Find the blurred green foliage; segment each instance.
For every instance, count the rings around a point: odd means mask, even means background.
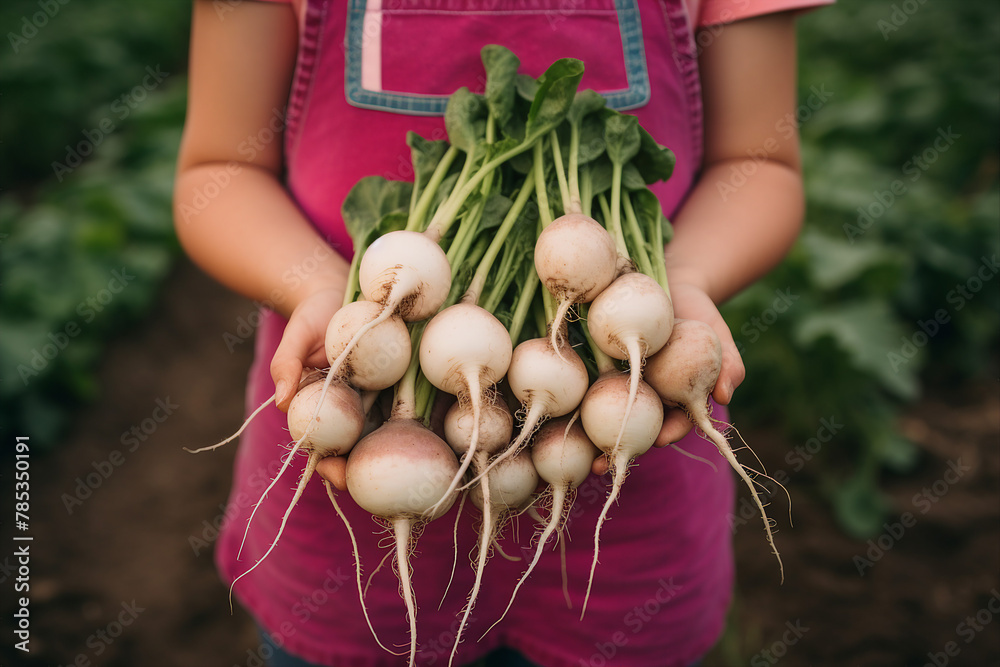
[[[959,0],[949,3],[843,0],[800,19],[800,103],[796,119],[776,119],[774,139],[782,142],[792,121],[801,125],[809,207],[806,233],[780,268],[726,306],[725,311],[749,372],[734,407],[735,422],[780,424],[797,443],[816,437],[825,418],[842,425],[812,464],[825,470],[823,487],[845,528],[857,536],[876,532],[888,507],[877,490],[884,470],[904,472],[918,460],[915,448],[898,434],[894,420],[901,407],[918,396],[928,379],[962,382],[995,371],[998,330],[998,280],[990,261],[1000,251],[998,173],[1000,17],[989,1]],[[184,104],[184,72],[190,3],[184,0],[139,4],[102,0],[44,4],[59,11],[46,15],[37,0],[4,2],[0,17],[7,43],[0,53],[0,82],[6,106],[0,124],[5,149],[0,174],[5,192],[0,198],[0,419],[8,429],[30,428],[38,441],[55,442],[73,405],[98,393],[94,373],[104,344],[148,309],[177,249],[170,222],[170,193]],[[115,294],[115,272],[134,277]]]
[[[65,429],[74,407],[99,395],[95,371],[105,345],[123,332],[123,326],[147,313],[178,249],[173,234],[170,205],[174,164],[184,114],[186,42],[191,8],[189,2],[123,3],[112,0],[40,3],[20,1],[3,3],[0,15],[6,42],[0,53],[0,88],[4,93],[5,113],[0,116],[4,153],[0,176],[5,187],[0,202],[0,421],[7,430],[30,433],[38,444],[54,444]]]
[[[732,301],[724,310],[747,364],[747,380],[737,395],[736,422],[780,423],[800,446],[818,435],[824,417],[843,425],[828,446],[816,439],[809,446],[823,446],[812,466],[823,471],[824,488],[843,526],[854,536],[870,536],[879,531],[889,507],[877,489],[883,472],[904,472],[917,462],[919,452],[897,432],[895,418],[901,406],[919,396],[926,381],[943,381],[954,385],[995,373],[999,324],[997,260],[1000,252],[1000,203],[997,148],[1000,137],[1000,55],[1000,15],[992,3],[973,0],[937,3],[842,1],[800,19],[800,121],[808,204],[806,230],[787,261],[768,278]],[[777,290],[788,290],[797,298],[785,307],[775,302]]]

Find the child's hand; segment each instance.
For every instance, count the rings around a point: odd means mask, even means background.
[[[327,481],[340,491],[347,491],[346,478],[346,470],[347,456],[331,456],[322,459],[317,463],[316,471],[323,479]]]
[[[719,378],[711,397],[718,403],[724,405],[729,403],[736,388],[745,379],[745,368],[730,330],[713,301],[704,290],[690,283],[678,282],[670,282],[670,291],[676,318],[698,320],[710,325],[718,336],[722,344],[722,364]],[[655,445],[661,447],[677,442],[689,432],[693,426],[681,410],[674,408],[666,408],[664,418],[664,423]]]
[[[329,365],[325,351],[325,337],[328,324],[336,311],[341,307],[343,296],[342,290],[329,288],[317,291],[307,297],[293,310],[271,363],[270,370],[276,389],[276,403],[278,408],[287,412],[291,400],[296,392],[303,368],[324,368]]]

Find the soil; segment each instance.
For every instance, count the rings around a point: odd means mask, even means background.
[[[242,389],[251,358],[253,305],[225,291],[183,262],[168,281],[155,317],[113,343],[101,370],[103,398],[80,414],[75,432],[50,456],[34,449],[31,460],[30,559],[30,654],[13,650],[14,581],[18,575],[13,546],[0,553],[0,665],[108,667],[218,667],[258,665],[260,648],[251,619],[238,608],[230,613],[226,589],[215,576],[211,546],[228,490],[235,446],[194,457],[181,448],[215,443],[235,429],[242,411]],[[771,509],[781,528],[776,540],[785,562],[785,582],[781,586],[757,518],[735,530],[739,582],[729,631],[704,664],[708,667],[736,665],[899,666],[1000,664],[1000,399],[997,384],[971,388],[937,386],[901,420],[900,427],[923,451],[916,471],[884,482],[895,509],[886,532],[870,544],[844,536],[819,493],[815,465],[791,474],[785,455],[797,445],[769,432],[743,432],[769,470],[788,469],[796,526],[789,528],[783,498],[775,498]],[[6,520],[0,531],[0,543],[15,546]],[[11,475],[4,474],[0,492],[12,499]]]

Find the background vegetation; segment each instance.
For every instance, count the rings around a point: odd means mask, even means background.
[[[885,508],[877,487],[885,470],[904,475],[919,454],[894,427],[897,412],[933,384],[935,389],[995,376],[999,322],[995,257],[1000,250],[998,164],[1000,16],[989,1],[959,0],[949,3],[843,1],[801,19],[800,107],[796,119],[776,119],[776,140],[790,121],[801,124],[809,206],[807,230],[787,261],[774,274],[727,305],[725,312],[747,363],[748,379],[737,395],[735,421],[775,423],[803,443],[816,436],[825,418],[841,423],[836,458],[821,450],[831,470],[822,489],[846,530],[859,537],[878,531]],[[30,427],[36,443],[56,445],[80,406],[101,400],[94,374],[103,350],[146,313],[178,253],[170,222],[171,177],[184,111],[186,46],[190,3],[177,1],[133,4],[102,0],[65,4],[15,0],[0,7],[7,42],[0,52],[0,86],[6,103],[0,126],[5,151],[0,173],[0,422],[11,430]]]

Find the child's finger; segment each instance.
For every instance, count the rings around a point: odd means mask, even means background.
[[[347,491],[346,478],[346,457],[326,457],[319,461],[316,468],[316,472],[324,479],[330,482],[336,488],[341,491]]]
[[[654,444],[657,447],[664,447],[677,442],[689,433],[693,426],[683,411],[675,408],[669,408],[665,406],[663,424]]]

